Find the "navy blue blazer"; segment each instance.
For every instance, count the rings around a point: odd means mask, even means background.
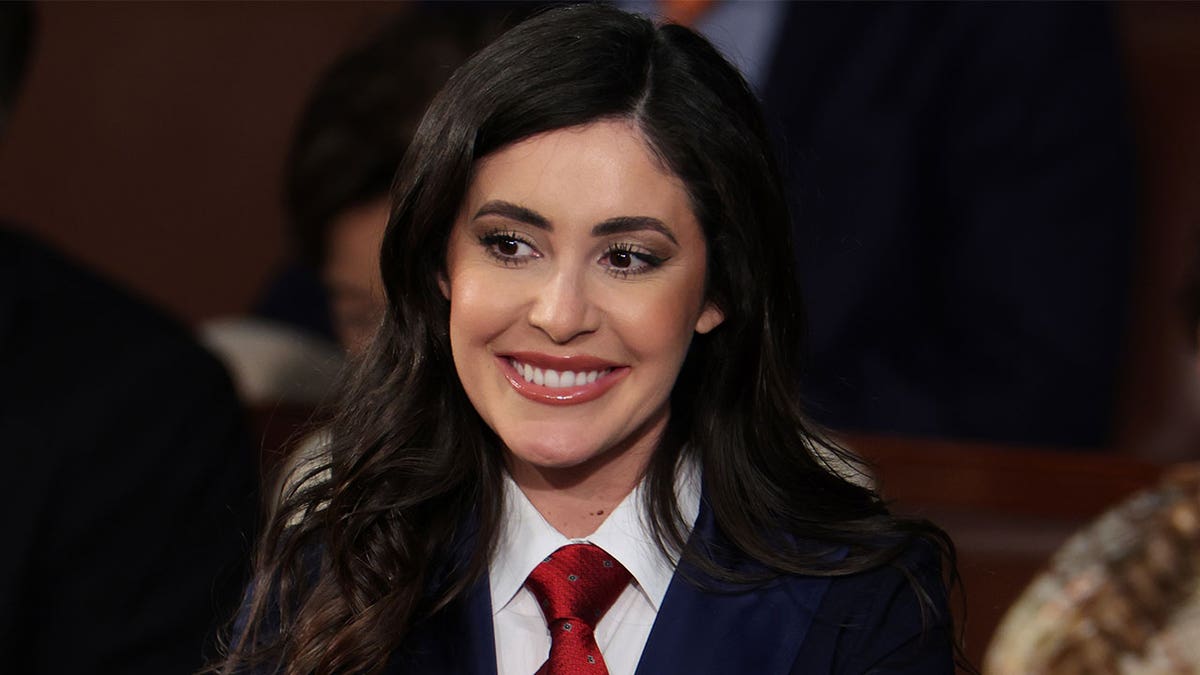
[[[899,561],[933,599],[939,615],[923,617],[915,593],[904,572],[892,567],[834,579],[794,576],[782,577],[760,587],[733,586],[712,578],[684,561],[669,587],[641,657],[636,675],[689,674],[816,675],[826,673],[884,673],[933,675],[953,673],[952,636],[938,560],[927,546],[913,546]],[[489,583],[485,576],[467,595],[415,628],[384,671],[388,675],[436,674],[497,675]],[[693,537],[720,545],[723,540],[706,502],[702,502]],[[749,560],[735,563],[738,570],[752,572],[757,565]]]

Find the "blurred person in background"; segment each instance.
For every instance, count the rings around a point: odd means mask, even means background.
[[[764,3],[650,0],[621,5],[683,19],[711,38],[743,71],[757,91],[778,134],[795,209],[796,253],[811,330],[805,388],[814,417],[834,429],[1065,447],[1100,448],[1111,440],[1128,309],[1135,212],[1135,165],[1111,6],[1097,3]]]
[[[285,195],[293,253],[306,272],[319,278],[326,305],[317,294],[297,297],[290,287],[270,287],[256,313],[334,336],[344,348],[356,353],[366,345],[381,320],[385,300],[379,274],[379,249],[388,215],[388,189],[427,105],[449,76],[465,60],[529,10],[529,5],[510,3],[428,3],[412,7],[368,41],[340,57],[320,78],[306,105],[290,148],[286,169]],[[286,273],[281,280],[288,283],[296,277]]]
[[[289,260],[268,285],[250,318],[225,319],[205,326],[205,338],[231,368],[243,397],[255,406],[270,407],[282,401],[314,407],[325,398],[342,364],[341,349],[355,354],[364,348],[380,322],[385,301],[379,277],[379,248],[388,214],[388,189],[426,105],[457,66],[531,9],[532,3],[422,3],[409,6],[387,26],[337,59],[319,78],[302,112],[284,167],[284,196],[288,222]]]
[[[203,662],[206,644],[221,618],[236,603],[243,577],[254,499],[254,463],[238,401],[220,364],[196,344],[188,329],[26,235],[0,223],[0,448],[10,480],[0,499],[0,530],[6,534],[0,560],[0,672],[30,674],[112,673],[158,675],[192,672]],[[35,16],[26,3],[1,3],[0,8],[0,125],[9,119],[29,56]]]

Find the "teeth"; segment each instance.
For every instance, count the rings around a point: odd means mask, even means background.
[[[599,378],[608,373],[612,369],[606,369],[595,371],[558,371],[550,369],[542,369],[510,359],[510,363],[516,372],[528,382],[552,388],[568,388],[596,382]]]

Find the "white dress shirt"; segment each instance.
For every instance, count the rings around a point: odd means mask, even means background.
[[[679,556],[665,556],[654,543],[643,504],[642,483],[625,498],[590,537],[570,540],[547,523],[516,484],[507,474],[505,480],[505,511],[499,543],[489,569],[498,675],[532,675],[547,659],[551,642],[549,630],[537,601],[523,583],[536,566],[557,549],[571,543],[591,543],[604,549],[631,573],[631,581],[596,627],[594,635],[611,675],[633,675],[674,571]],[[700,472],[694,463],[682,462],[677,473],[676,498],[685,523],[693,524],[698,513],[700,500]]]

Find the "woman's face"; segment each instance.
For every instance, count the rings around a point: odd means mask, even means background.
[[[706,244],[682,183],[654,158],[636,127],[626,121],[605,121],[536,135],[481,159],[451,234],[442,289],[450,302],[450,338],[457,373],[474,408],[505,444],[514,476],[565,474],[584,478],[606,473],[613,480],[637,481],[666,426],[670,394],[694,332],[706,333],[722,322],[722,313],[705,299]]]

